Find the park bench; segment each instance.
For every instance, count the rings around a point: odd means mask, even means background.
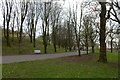
[[[41,50],[34,50],[34,54],[40,54],[41,52]]]

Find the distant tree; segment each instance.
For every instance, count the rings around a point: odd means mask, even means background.
[[[51,19],[52,33],[52,38],[54,49],[55,52],[57,52],[57,36],[58,28],[59,24],[58,24],[61,10],[61,7],[59,7],[60,5],[56,3],[55,2],[52,6],[51,13]]]
[[[33,35],[33,39],[34,45],[32,46],[36,47],[36,38],[35,40],[36,34],[36,29],[38,22],[38,21],[40,14],[40,10],[42,9],[39,8],[41,3],[39,3],[37,4],[36,2],[35,7],[35,13],[34,26]]]
[[[70,21],[71,20],[67,21],[67,37],[68,43],[69,51],[71,51],[74,43],[73,44],[74,39],[73,41],[74,35],[73,37],[74,33],[72,26],[70,22]]]
[[[74,32],[75,32],[76,45],[77,44],[78,52],[80,57],[81,56],[81,51],[80,51],[80,29],[81,29],[81,22],[82,22],[82,10],[83,10],[83,7],[81,5],[80,8],[81,10],[80,11],[81,11],[81,14],[80,14],[80,22],[78,26],[78,15],[77,16],[78,4],[76,3],[76,5],[73,5],[73,10],[72,11],[70,10],[70,14],[73,14],[71,15],[72,17],[71,17],[71,23],[74,28]],[[77,30],[78,27],[78,30]],[[70,8],[71,9],[71,8]]]
[[[30,4],[30,16],[27,18],[30,18],[30,28],[29,35],[31,44],[33,41],[33,35],[34,23],[35,12],[34,9],[35,11],[35,6],[33,5],[35,5],[32,1]]]
[[[95,53],[95,50],[94,50],[97,39],[97,37],[99,37],[98,33],[96,31],[98,28],[99,27],[97,21],[96,23],[97,16],[95,15],[91,15],[90,13],[89,26],[89,39],[92,49],[92,53]]]
[[[6,38],[6,34],[5,27],[6,21],[5,8],[5,2],[4,4],[3,0],[2,1],[2,9],[3,21],[3,26],[4,34],[4,38]]]
[[[111,39],[110,42],[111,50],[111,54],[113,51],[113,39],[115,39],[116,29],[115,30],[116,26],[115,23],[112,22],[112,20],[109,21],[110,25],[108,31],[106,32],[106,36],[107,36]]]
[[[83,22],[84,32],[83,36],[85,40],[86,52],[87,55],[88,53],[89,41],[89,26],[91,26],[90,23],[90,19],[89,21],[90,18],[86,16],[83,18]]]
[[[27,17],[26,22],[27,20],[27,30],[26,31],[29,36],[31,44],[33,41],[33,36],[34,24],[35,10],[35,3],[34,2],[30,2],[29,5],[28,13],[26,17]]]
[[[27,20],[26,18],[27,23],[27,27],[26,32],[29,36],[30,40],[30,43],[32,43],[32,32],[31,34],[32,30],[31,26],[32,28],[31,23],[31,13],[30,11],[28,15],[27,16]]]
[[[43,39],[44,51],[44,53],[47,53],[47,51],[48,39],[47,41],[48,37],[47,34],[49,30],[49,26],[50,22],[49,23],[51,9],[51,2],[44,2],[41,6],[41,10],[42,14],[41,12],[40,16],[42,20],[42,30],[43,36],[42,34]]]
[[[95,47],[97,41],[98,43],[98,40],[100,32],[100,26],[99,25],[100,21],[97,19],[99,19],[99,15],[101,11],[99,10],[101,10],[100,7],[98,0],[89,1],[91,0],[87,1],[89,0],[85,1],[83,5],[84,5],[84,6],[87,10],[84,11],[84,15],[89,15],[91,24],[90,25],[92,26],[89,26],[89,42],[90,40],[89,44],[91,44],[92,49],[92,53],[96,52],[95,51],[94,49]],[[81,43],[84,43],[84,41],[82,38],[83,42]]]
[[[12,41],[14,41],[14,32],[15,24],[16,12],[14,10],[13,14],[13,18],[12,25],[11,29],[12,27]]]
[[[117,32],[119,37],[120,32],[119,34],[120,21],[120,1],[118,0],[115,0],[111,1],[110,5],[113,7],[111,7],[112,11],[110,11],[110,14],[114,17],[110,17],[110,19],[118,23],[119,27],[118,25],[118,31]],[[120,38],[118,38],[118,44],[120,44]],[[119,49],[120,49],[120,48],[119,47]]]
[[[117,32],[116,30],[118,41],[118,53],[120,53],[120,27],[118,27]]]
[[[26,17],[28,10],[28,6],[29,2],[24,0],[25,1],[20,2],[20,21],[19,34],[18,38],[19,40],[19,53],[21,53],[21,48],[23,36],[23,23]]]
[[[111,7],[112,5],[111,9],[112,9],[110,12],[111,15],[115,17],[113,18],[112,16],[110,19],[118,23],[119,25],[120,23],[120,17],[119,19],[120,12],[119,14],[120,10],[120,2],[117,0],[113,0],[110,4]]]
[[[73,31],[72,31],[71,18],[72,15],[71,10],[70,3],[69,6],[69,15],[67,23],[67,31],[68,39],[69,51],[71,51],[72,47],[72,39],[73,41],[72,37]]]

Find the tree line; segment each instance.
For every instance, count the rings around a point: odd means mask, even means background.
[[[109,37],[111,40],[111,52],[113,51],[112,47],[113,41],[113,39],[118,39],[118,51],[120,48],[120,35],[119,37],[120,31],[120,19],[119,19],[117,11],[120,10],[120,5],[118,1],[118,0],[107,2],[106,1],[102,2],[97,0],[93,1],[85,1],[81,3],[79,2],[75,2],[77,3],[70,5],[72,4],[68,3],[69,7],[65,10],[64,11],[65,7],[64,8],[65,2],[61,3],[52,1],[48,2],[44,2],[40,1],[39,2],[24,0],[20,2],[18,2],[15,0],[4,0],[6,1],[2,1],[2,6],[1,6],[3,17],[3,31],[4,37],[6,41],[6,45],[11,48],[10,39],[10,30],[12,34],[12,41],[14,41],[15,29],[17,29],[17,37],[19,44],[19,51],[21,54],[21,47],[22,41],[24,37],[24,33],[29,35],[30,44],[31,43],[33,43],[33,47],[36,47],[36,35],[38,27],[39,26],[42,33],[42,37],[44,48],[44,53],[47,53],[47,48],[49,44],[53,44],[54,48],[54,52],[57,52],[57,48],[63,47],[66,51],[78,50],[79,56],[81,56],[81,50],[82,50],[84,46],[86,50],[86,54],[88,54],[89,48],[90,45],[92,48],[92,53],[96,52],[95,51],[95,45],[100,42],[100,53],[99,60],[97,61],[103,62],[107,62],[106,49],[106,41]],[[105,8],[109,6],[109,9]]]

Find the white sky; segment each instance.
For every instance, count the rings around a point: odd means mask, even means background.
[[[71,7],[72,5],[77,3],[76,2],[79,4],[84,0],[65,0],[65,4],[63,5],[64,11],[68,8],[69,8],[69,2]],[[3,24],[2,22],[3,22],[2,10],[1,5],[2,7],[2,1],[0,1],[0,26],[4,25]],[[63,4],[63,0],[53,0],[56,1]],[[41,0],[44,1],[51,1],[49,0]],[[23,0],[19,0],[17,1],[21,1]],[[40,0],[35,0],[38,1]],[[8,1],[9,1],[10,0],[8,0]],[[78,6],[78,8],[79,8],[79,7]]]
[[[73,4],[75,5],[77,3],[79,6],[83,0],[65,0],[65,4],[64,1],[62,0],[54,0],[56,3],[56,1],[62,4],[64,3],[64,5],[61,7],[63,7],[63,11],[66,12],[68,10],[69,6],[69,3],[72,8]],[[2,1],[0,1],[0,26],[3,26],[3,21],[2,10],[1,6],[2,8]],[[38,31],[36,35],[37,35],[37,36],[41,34],[40,25],[37,26],[37,31]],[[40,0],[43,1],[43,2],[46,1],[51,1],[49,0]],[[19,1],[23,1],[21,0],[16,0]],[[79,11],[79,7],[78,5],[78,9]],[[35,0],[38,1],[39,1],[39,0]],[[63,17],[65,17],[64,15]],[[40,23],[39,21],[38,23]],[[9,1],[10,0],[8,0],[8,1]]]
[[[4,25],[3,24],[2,21],[3,23],[3,18],[1,8],[0,9],[0,26]],[[1,0],[0,2],[1,4]],[[0,6],[1,6],[1,5],[0,4]]]

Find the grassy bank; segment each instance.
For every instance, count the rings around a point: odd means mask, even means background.
[[[10,39],[11,47],[7,47],[6,44],[6,42],[4,38],[2,38],[2,55],[16,55],[31,54],[35,54],[32,52],[36,49],[41,50],[42,53],[44,53],[44,48],[43,44],[42,39],[37,39],[36,42],[36,46],[34,49],[33,44],[34,43],[30,43],[30,41],[28,37],[26,39],[26,37],[23,39],[21,49],[22,53],[19,54],[19,47],[18,40],[15,36],[14,41],[12,41],[11,37]],[[47,50],[48,53],[55,53],[54,50],[54,48],[52,44],[50,45],[48,45]],[[65,52],[64,48],[60,47],[62,48],[58,48],[57,46],[57,53],[64,52]]]

